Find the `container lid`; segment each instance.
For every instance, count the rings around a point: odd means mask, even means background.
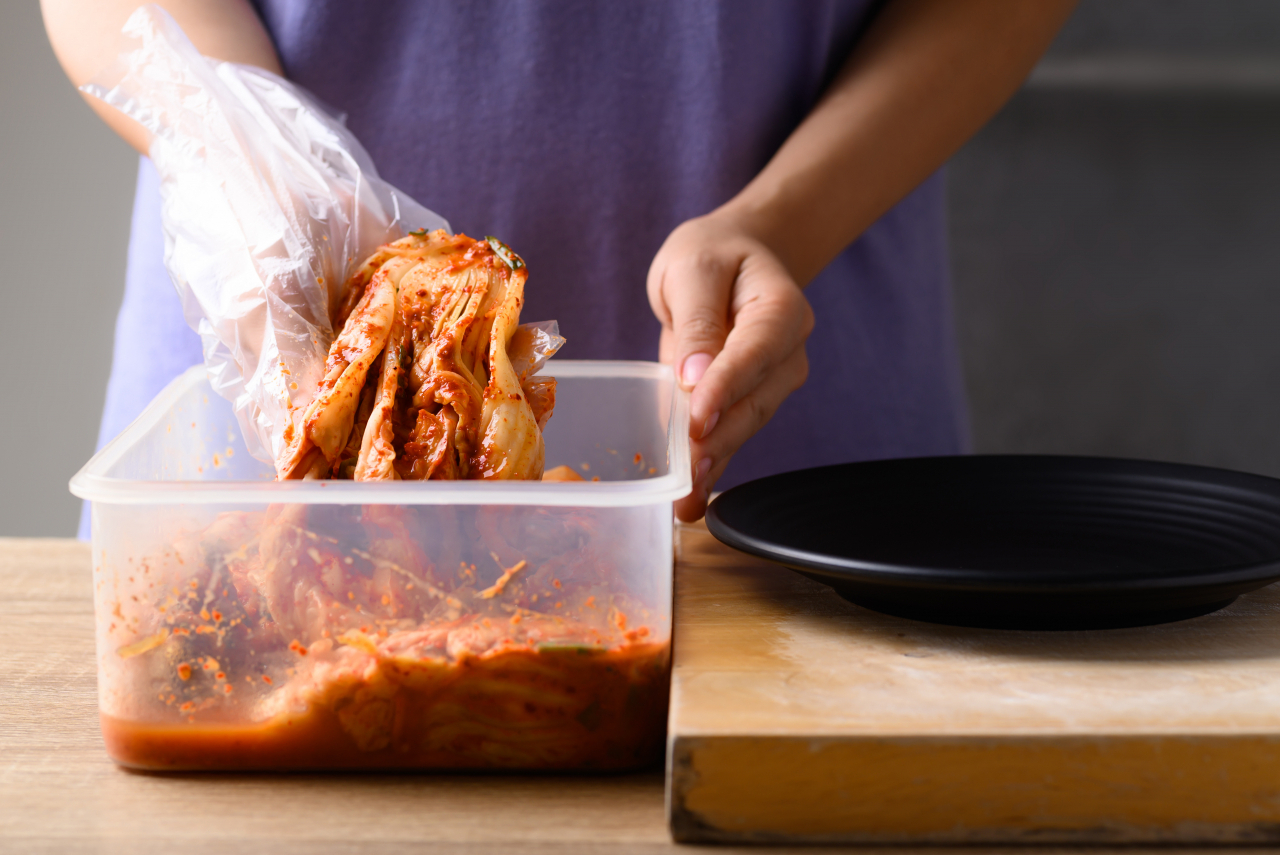
[[[208,383],[203,364],[189,369],[164,388],[131,425],[94,455],[70,481],[70,492],[83,499],[110,504],[232,504],[255,503],[440,505],[467,504],[621,507],[672,502],[688,494],[692,486],[689,439],[689,395],[680,389],[669,366],[636,361],[553,360],[545,370],[557,378],[627,378],[652,381],[657,389],[670,391],[665,473],[650,478],[593,482],[487,481],[408,481],[362,482],[334,480],[303,481],[143,480],[114,477],[108,474],[139,445],[144,436],[166,419],[182,399]]]

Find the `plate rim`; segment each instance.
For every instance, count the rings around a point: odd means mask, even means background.
[[[1019,583],[1015,580],[967,579],[963,569],[900,564],[834,557],[809,550],[776,546],[738,531],[722,519],[721,509],[732,501],[732,494],[747,486],[779,478],[793,478],[807,472],[857,466],[963,458],[971,461],[983,459],[1062,462],[1111,465],[1120,464],[1176,470],[1186,473],[1197,471],[1275,485],[1277,494],[1273,498],[1280,505],[1280,479],[1215,467],[1133,458],[1072,455],[1009,454],[943,455],[858,461],[793,470],[748,481],[723,492],[709,504],[705,516],[708,531],[721,542],[740,551],[786,567],[830,578],[837,583],[971,593],[1030,595],[1128,593],[1145,591],[1166,593],[1218,586],[1261,585],[1280,579],[1280,556],[1269,562],[1222,565],[1204,569],[1194,575],[1135,579],[1102,579],[1062,583]]]

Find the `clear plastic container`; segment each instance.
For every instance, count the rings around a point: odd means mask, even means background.
[[[560,360],[545,369],[558,379],[556,410],[545,432],[547,468],[566,463],[586,478],[584,482],[275,482],[271,467],[248,456],[229,404],[210,390],[202,367],[192,368],[163,391],[133,425],[92,459],[70,482],[73,494],[91,500],[99,701],[107,750],[118,763],[146,769],[618,769],[642,766],[661,758],[669,682],[673,501],[690,491],[687,400],[664,365]]]

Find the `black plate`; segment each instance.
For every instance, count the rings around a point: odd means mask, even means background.
[[[1033,456],[967,456],[863,462],[796,471],[760,479],[728,490],[711,504],[706,517],[710,533],[731,547],[784,564],[828,585],[853,603],[888,614],[953,625],[1025,629],[1082,629],[1150,625],[1201,615],[1224,607],[1240,595],[1280,579],[1280,480],[1196,466],[1117,459]]]

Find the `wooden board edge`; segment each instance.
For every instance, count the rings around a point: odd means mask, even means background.
[[[876,738],[736,736],[671,737],[669,741],[667,800],[669,829],[677,842],[913,844],[1280,843],[1280,733],[1214,736],[1025,736],[977,738],[935,737]]]

